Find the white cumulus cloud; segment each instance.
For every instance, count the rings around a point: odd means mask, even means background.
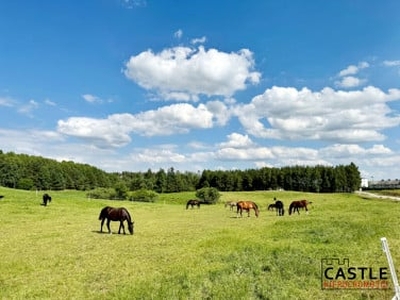
[[[229,97],[239,90],[244,90],[247,84],[255,84],[259,82],[261,74],[253,70],[254,66],[253,54],[247,49],[243,49],[237,52],[228,53],[219,51],[215,49],[210,49],[206,50],[202,45],[196,49],[187,47],[176,47],[164,50],[159,53],[154,53],[150,50],[145,51],[135,56],[132,56],[126,64],[124,71],[125,76],[147,90],[153,90],[167,98],[178,92],[181,98],[183,94],[187,94],[190,99],[197,100],[199,95],[211,96],[215,95]]]
[[[381,141],[386,137],[380,132],[384,129],[400,125],[400,116],[394,115],[386,102],[400,99],[400,89],[391,89],[386,93],[375,87],[369,87],[356,91],[337,91],[330,88],[325,88],[319,92],[314,92],[306,88],[299,90],[294,88],[278,87],[269,88],[261,95],[254,97],[249,104],[238,106],[235,113],[248,133],[257,137],[293,140],[323,140],[347,143],[374,141]]]

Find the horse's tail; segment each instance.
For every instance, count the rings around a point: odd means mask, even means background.
[[[97,219],[101,220],[105,218],[106,217],[106,213],[109,207],[104,207],[101,211],[99,215],[99,218]]]
[[[102,209],[99,215],[99,216],[98,220],[102,220],[104,217],[103,218],[104,213],[104,209]]]

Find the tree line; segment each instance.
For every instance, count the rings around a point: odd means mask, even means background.
[[[0,149],[0,185],[5,187],[29,190],[56,190],[71,189],[88,191],[98,188],[116,188],[120,190],[148,190],[160,193],[166,193],[186,191],[194,191],[207,187],[213,187],[220,191],[246,191],[279,189],[308,192],[351,192],[356,190],[360,187],[361,179],[360,172],[355,164],[332,166],[296,166],[277,168],[266,167],[258,169],[236,170],[204,170],[200,173],[190,172],[179,172],[172,167],[166,170],[162,169],[155,171],[149,169],[145,172],[115,172],[109,173],[90,165],[66,161],[59,162],[51,159],[23,154],[16,154],[12,152],[4,153]]]

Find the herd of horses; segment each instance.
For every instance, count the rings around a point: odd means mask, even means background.
[[[250,211],[254,209],[255,216],[258,217],[259,215],[259,207],[255,202],[251,201],[240,201],[236,202],[232,201],[225,202],[225,207],[229,207],[232,212],[236,208],[237,217],[241,216],[245,210],[250,218]],[[292,201],[289,207],[289,215],[296,212],[300,215],[300,209],[304,209],[308,214],[308,205],[312,204],[312,202],[304,199],[302,200],[298,200]],[[284,209],[284,205],[282,201],[274,198],[274,203],[270,204],[267,209],[270,210],[276,210],[276,215],[283,216],[285,211]],[[205,203],[198,200],[190,199],[186,205],[186,210],[191,206],[192,209],[196,206],[200,209],[200,205]]]
[[[120,223],[118,234],[120,234],[122,228],[123,234],[126,234],[125,229],[124,222],[127,222],[128,231],[132,236],[134,233],[134,223],[129,212],[126,208],[122,207],[114,208],[116,207],[106,206],[101,211],[98,219],[101,221],[100,232],[101,234],[103,231],[103,226],[105,221],[107,220],[106,225],[109,233],[111,234],[111,230],[110,225],[111,221],[119,221]],[[229,201],[225,203],[225,207],[229,207],[232,212],[236,206],[236,211],[237,217],[243,217],[243,211],[247,212],[249,218],[251,210],[254,210],[255,216],[258,217],[260,211],[258,205],[252,201],[239,201],[237,202]],[[305,209],[308,213],[308,205],[313,203],[307,200],[298,200],[296,201],[292,201],[289,207],[289,215],[297,211],[300,215],[300,209]],[[284,216],[284,205],[282,201],[274,198],[274,202],[268,206],[268,210],[276,210],[276,214],[280,216]],[[205,202],[195,199],[189,199],[186,204],[186,209],[196,207],[199,209],[201,204],[205,204]],[[47,206],[47,203],[50,203],[52,199],[50,195],[46,193],[42,196],[43,201],[42,205]]]

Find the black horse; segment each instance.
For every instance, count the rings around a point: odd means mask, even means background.
[[[275,203],[276,213],[279,216],[283,216],[285,213],[285,208],[283,206],[283,202],[281,200],[277,200]]]
[[[43,200],[43,201],[42,205],[47,206],[48,201],[50,203],[52,199],[50,195],[46,193],[45,193],[42,198]]]
[[[283,216],[284,214],[284,205],[282,201],[278,200],[275,201],[276,214],[280,216]]]
[[[196,206],[197,206],[199,210],[200,208],[200,204],[202,204],[204,203],[200,201],[195,199],[191,199],[190,201],[189,199],[186,205],[186,209],[190,208],[189,207],[190,205],[192,209]]]
[[[122,207],[118,208],[111,207],[109,206],[105,206],[101,211],[99,216],[99,220],[101,220],[101,227],[100,232],[102,232],[102,230],[105,219],[107,219],[107,225],[108,231],[111,235],[110,222],[113,221],[119,221],[120,223],[118,234],[120,234],[121,227],[123,230],[124,235],[125,233],[125,228],[123,223],[126,219],[128,225],[128,229],[131,235],[134,233],[134,222],[133,222],[129,213],[127,209]]]

